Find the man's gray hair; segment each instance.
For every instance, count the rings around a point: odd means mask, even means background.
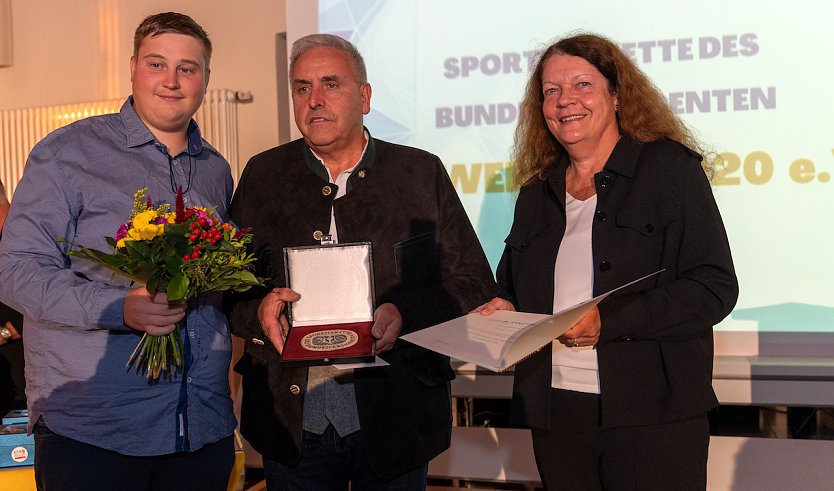
[[[359,83],[367,83],[367,73],[365,64],[363,58],[356,47],[348,41],[338,36],[330,34],[311,34],[298,39],[293,44],[291,49],[290,64],[290,74],[292,77],[293,67],[298,58],[309,49],[317,47],[324,47],[333,48],[344,52],[353,68],[354,73]]]

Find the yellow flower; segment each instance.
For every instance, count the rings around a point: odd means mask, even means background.
[[[164,232],[164,225],[149,224],[138,226],[135,222],[134,225],[128,232],[124,240],[150,240],[162,235]]]
[[[155,238],[155,237],[163,235],[164,231],[164,225],[162,224],[158,225],[154,224],[150,224],[146,227],[139,230],[141,235],[144,240],[150,240]]]
[[[157,213],[152,210],[148,210],[138,214],[134,217],[132,221],[134,229],[140,228],[148,225],[152,223],[157,217]]]

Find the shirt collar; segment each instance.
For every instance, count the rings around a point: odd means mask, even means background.
[[[132,95],[127,98],[120,111],[120,116],[125,126],[127,134],[127,147],[138,147],[153,142],[157,141],[149,129],[140,118],[133,107],[134,99]],[[189,155],[196,156],[202,152],[203,148],[203,144],[201,134],[198,126],[192,117],[187,129],[188,142],[186,150]]]
[[[374,140],[371,136],[367,128],[363,128],[363,133],[366,140],[365,148],[359,162],[354,166],[353,171],[372,168],[375,157],[375,145]],[[323,163],[313,151],[305,142],[304,145],[304,153],[305,161],[308,167],[313,172],[324,180],[330,183],[330,177],[328,172]],[[348,188],[352,187],[353,180],[353,172],[351,178],[348,182]]]

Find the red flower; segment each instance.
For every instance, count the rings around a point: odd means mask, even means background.
[[[245,228],[237,230],[237,231],[232,239],[236,240],[245,235],[249,234],[253,231],[253,227],[245,227]]]
[[[175,201],[175,223],[182,223],[186,219],[185,214],[184,200],[183,195],[182,186],[180,185],[177,190]]]

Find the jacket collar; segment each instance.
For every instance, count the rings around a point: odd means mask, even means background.
[[[637,163],[643,144],[635,140],[627,135],[623,134],[615,146],[604,167],[602,172],[611,172],[629,178],[633,177]],[[558,187],[557,183],[561,183],[561,187],[564,188],[564,178],[566,170],[570,163],[567,153],[562,153],[559,160],[551,168],[546,175],[547,180],[554,189]]]
[[[633,177],[643,143],[638,142],[627,135],[623,134],[617,143],[602,170],[594,177],[598,185],[608,186],[614,174],[627,178]],[[565,174],[570,162],[567,153],[563,153],[557,161],[546,174],[547,186],[547,191],[564,209],[565,203]]]
[[[643,144],[633,139],[627,135],[623,134],[616,145],[604,167],[604,171],[608,171],[629,178],[633,177]]]
[[[361,160],[353,170],[347,184],[348,192],[355,183],[360,171],[366,171],[372,168],[374,164],[376,151],[374,139],[367,128],[363,128],[368,137],[367,146]],[[311,171],[325,181],[330,182],[330,178],[327,170],[320,160],[314,154],[310,147],[304,142],[304,151],[303,151],[305,163]]]

